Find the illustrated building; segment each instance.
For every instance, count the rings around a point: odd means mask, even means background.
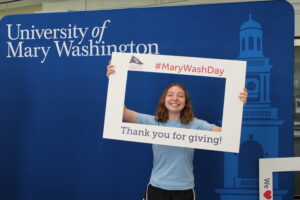
[[[246,87],[249,94],[247,103],[244,107],[240,152],[239,154],[229,153],[224,153],[224,188],[215,190],[220,196],[220,200],[259,200],[259,183],[258,179],[259,173],[259,158],[267,158],[278,157],[279,137],[279,127],[285,122],[278,119],[278,108],[271,107],[270,88],[270,81],[272,65],[269,62],[269,58],[265,57],[263,51],[263,33],[261,25],[257,22],[253,20],[250,14],[249,19],[240,26],[240,50],[238,60],[242,60],[247,61]],[[278,190],[278,175],[273,176],[274,200],[281,200],[288,191]]]

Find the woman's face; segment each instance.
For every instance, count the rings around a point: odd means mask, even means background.
[[[165,99],[165,105],[168,111],[171,112],[177,113],[182,111],[185,106],[186,99],[184,90],[181,88],[175,85],[168,89]]]

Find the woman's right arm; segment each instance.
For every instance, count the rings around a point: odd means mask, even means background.
[[[123,113],[123,120],[127,122],[133,123],[137,123],[137,121],[136,116],[137,118],[137,113],[135,111],[128,109],[124,104]],[[110,61],[108,66],[107,67],[107,72],[106,74],[108,78],[116,72],[114,67],[115,66],[111,64],[111,61]]]
[[[123,120],[127,122],[133,123],[137,123],[137,113],[135,111],[128,109],[124,104],[123,115]]]

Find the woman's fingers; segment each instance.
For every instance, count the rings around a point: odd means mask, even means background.
[[[245,104],[246,104],[248,96],[248,93],[245,87],[241,93],[240,92],[239,99]]]
[[[109,65],[107,67],[107,73],[106,74],[109,79],[109,77],[110,75],[115,73],[115,70],[114,65],[111,64],[111,61],[109,61]]]

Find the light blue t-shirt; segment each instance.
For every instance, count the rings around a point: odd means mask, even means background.
[[[170,146],[153,144],[152,146],[154,159],[153,163],[153,167],[150,180],[150,184],[156,187],[168,190],[186,190],[194,188],[193,160],[194,154],[194,149],[190,148],[187,148]],[[190,123],[186,125],[181,123],[180,120],[169,120],[165,123],[161,123],[156,121],[154,116],[138,113],[137,114],[137,122],[141,124],[164,126],[180,128],[194,129],[203,130],[211,130],[214,125],[202,120],[195,118]]]

